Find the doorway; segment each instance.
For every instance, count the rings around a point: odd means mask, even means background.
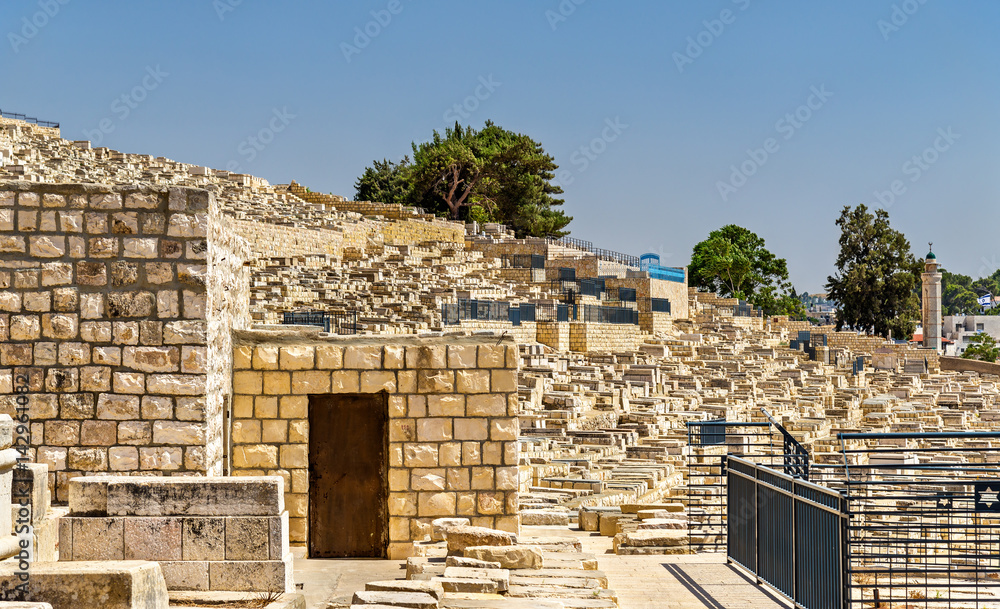
[[[388,545],[388,496],[387,492],[388,450],[388,393],[382,392],[373,394],[346,394],[314,395],[309,397],[309,478],[308,548],[310,558],[372,557],[386,558]]]

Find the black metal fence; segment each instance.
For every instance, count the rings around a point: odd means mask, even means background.
[[[639,268],[640,264],[640,257],[626,254],[620,252],[594,247],[592,242],[570,237],[564,237],[557,239],[549,239],[549,243],[570,247],[594,254],[599,259],[615,262],[628,266]]]
[[[728,559],[753,573],[756,577],[805,609],[843,609],[845,594],[844,562],[845,514],[845,500],[838,492],[732,455],[727,462],[727,489]]]
[[[357,334],[359,328],[357,311],[338,312],[316,311],[301,311],[299,312],[283,312],[282,324],[301,325],[312,325],[324,328],[324,332],[339,334]]]
[[[650,310],[653,312],[660,312],[671,313],[671,308],[670,302],[668,299],[652,298],[650,300]]]
[[[844,492],[848,515],[846,580],[849,587],[848,607],[999,607],[1000,599],[1000,432],[968,432],[960,433],[840,433],[844,464],[827,468],[828,485]]]
[[[45,127],[59,128],[60,124],[57,122],[45,121],[39,120],[36,118],[17,113],[0,110],[0,116],[11,119],[19,120]]]
[[[522,321],[569,321],[576,318],[575,309],[577,307],[565,304],[537,303],[521,303],[519,307]]]
[[[523,322],[542,321],[579,321],[616,324],[638,324],[638,312],[628,308],[558,303],[522,303],[516,307],[506,302],[460,299],[458,303],[442,303],[442,320],[445,325],[457,325],[463,320],[496,321],[508,321],[516,326]]]
[[[636,310],[623,307],[614,307],[590,305],[585,305],[582,307],[578,307],[578,314],[577,321],[581,321],[599,323],[622,324],[638,324],[638,313]]]
[[[586,278],[578,280],[579,293],[583,295],[588,295],[600,299],[603,295],[606,289],[604,278]]]
[[[713,420],[686,423],[688,440],[686,502],[688,517],[689,543],[694,549],[702,551],[723,551],[727,543],[727,483],[726,464],[729,456],[743,457],[760,464],[783,469],[786,475],[797,477],[808,475],[808,467],[803,468],[797,460],[786,467],[786,442],[791,436],[776,422],[740,422]],[[800,445],[791,449],[794,455],[808,454]],[[799,444],[791,439],[795,446]]]
[[[734,308],[733,315],[739,317],[761,317],[763,314],[762,310],[740,299],[738,303]]]
[[[512,254],[501,256],[501,261],[504,268],[519,268],[544,269],[545,256],[537,254]]]

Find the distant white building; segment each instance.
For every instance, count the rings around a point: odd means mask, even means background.
[[[1000,342],[1000,316],[972,315],[957,315],[953,316],[944,316],[943,321],[943,332],[944,338],[951,340],[951,344],[946,344],[944,355],[960,356],[970,344],[971,337],[980,332],[984,332]]]

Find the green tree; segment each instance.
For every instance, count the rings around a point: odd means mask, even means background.
[[[488,217],[511,227],[518,236],[562,236],[569,233],[563,230],[573,219],[557,208],[565,202],[554,197],[563,190],[552,182],[557,167],[552,156],[547,154],[539,143],[525,135],[506,130],[488,120],[481,131],[457,124],[441,133],[434,131],[430,141],[412,144],[413,160],[405,157],[400,163],[376,162],[363,173],[356,183],[357,193],[371,200],[404,203],[421,207],[457,219],[468,216],[468,208],[478,206],[482,211],[475,212],[476,218]]]
[[[922,265],[911,253],[909,243],[902,233],[891,228],[887,211],[879,209],[873,214],[862,204],[853,209],[846,205],[836,223],[841,228],[840,253],[836,262],[837,274],[828,277],[828,298],[838,303],[837,330],[847,326],[886,337],[909,338],[915,329],[915,320],[920,317],[918,290]]]
[[[394,204],[409,204],[412,188],[406,176],[406,172],[410,165],[409,157],[404,157],[398,164],[384,159],[382,161],[374,160],[372,166],[365,169],[363,173],[355,182],[355,200],[362,201],[373,201]]]
[[[993,362],[1000,358],[1000,348],[993,337],[983,332],[980,332],[969,338],[970,344],[962,354],[962,358]]]
[[[800,300],[793,295],[794,289],[789,282],[786,259],[777,257],[765,248],[765,240],[746,228],[731,224],[711,232],[707,239],[695,245],[689,267],[689,281],[692,286],[708,289],[725,297],[742,299],[762,309],[767,315],[784,314],[800,317],[805,315],[805,310]]]

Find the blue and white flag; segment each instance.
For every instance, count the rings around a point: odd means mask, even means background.
[[[992,304],[992,294],[987,294],[982,296],[977,299],[978,304],[985,306]]]

